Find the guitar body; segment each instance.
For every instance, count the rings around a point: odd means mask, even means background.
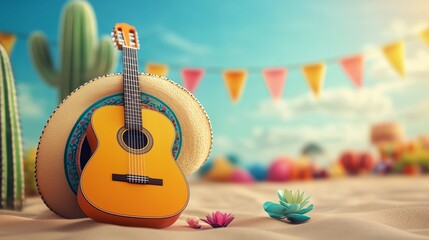
[[[105,106],[96,110],[93,114],[87,135],[93,154],[82,172],[78,192],[78,202],[80,207],[85,214],[98,221],[122,225],[161,228],[169,226],[175,222],[187,205],[189,198],[189,191],[186,179],[177,165],[172,155],[172,147],[175,137],[175,130],[169,119],[157,111],[142,109],[143,128],[139,130],[132,130],[124,128],[124,106]]]

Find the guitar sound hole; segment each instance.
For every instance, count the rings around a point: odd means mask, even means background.
[[[138,130],[127,129],[129,130],[125,130],[122,136],[123,140],[123,141],[129,148],[137,150],[140,149],[144,149],[148,144],[149,143],[148,138],[145,133],[142,132]]]

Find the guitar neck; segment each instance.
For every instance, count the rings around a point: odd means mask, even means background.
[[[137,48],[124,47],[122,53],[123,51],[123,72],[124,102],[124,111],[125,127],[129,129],[142,130],[141,104],[142,105],[141,101],[139,85],[138,73]]]

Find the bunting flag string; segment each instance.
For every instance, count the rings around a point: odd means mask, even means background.
[[[402,41],[397,41],[399,42],[394,42],[387,45],[383,47],[383,51],[384,55],[390,64],[393,68],[401,77],[405,77],[404,53],[404,45]]]
[[[268,89],[272,97],[275,101],[279,101],[281,99],[286,79],[287,72],[287,68],[269,68],[263,70],[263,76],[265,80]]]
[[[146,68],[146,72],[152,74],[162,76],[167,76],[168,74],[168,69],[169,69],[167,65],[154,63],[147,63]]]
[[[224,80],[229,94],[231,99],[234,103],[238,102],[241,97],[245,84],[247,75],[247,71],[239,69],[241,70],[228,70],[224,71],[223,76],[224,74]]]
[[[14,45],[16,41],[16,35],[9,33],[4,33],[0,32],[0,44],[3,45],[3,46],[8,54],[10,55],[12,51]]]
[[[349,77],[352,82],[357,88],[361,88],[363,85],[363,72],[364,74],[363,67],[364,69],[363,56],[361,55],[356,55],[352,56],[346,57],[342,59],[341,58],[339,62],[347,76]]]
[[[322,88],[326,70],[326,66],[325,63],[314,63],[316,64],[305,65],[302,67],[302,71],[305,78],[311,90],[314,94],[316,97],[320,97],[321,90]]]
[[[424,30],[422,32],[421,31],[419,35],[422,41],[429,46],[429,26],[428,28]]]
[[[184,85],[184,87],[190,91],[191,93],[195,93],[200,81],[202,78],[204,74],[204,69],[192,68],[185,68],[183,69],[182,69],[181,73]]]
[[[364,84],[364,60],[368,56],[368,52],[351,55],[347,55],[323,59],[315,64],[301,63],[281,65],[275,68],[271,67],[248,67],[238,70],[226,70],[222,67],[190,67],[171,64],[164,64],[149,62],[146,63],[146,72],[153,74],[164,76],[168,75],[170,69],[179,69],[184,85],[190,92],[195,93],[204,76],[209,73],[222,73],[227,90],[232,102],[236,103],[239,101],[244,90],[248,73],[256,71],[261,72],[269,93],[274,101],[281,100],[287,79],[288,72],[292,70],[300,69],[307,84],[315,96],[319,97],[321,94],[328,64],[339,64],[346,75],[356,88],[362,88]],[[380,46],[380,51],[389,64],[400,77],[405,78],[406,74],[405,57],[405,48],[404,41],[416,39],[416,34],[422,42],[429,46],[429,26],[416,33],[407,35],[397,41]],[[27,40],[30,34],[5,31],[0,31],[0,42],[10,54],[17,39],[22,39]],[[50,45],[56,45],[55,41],[49,40]]]

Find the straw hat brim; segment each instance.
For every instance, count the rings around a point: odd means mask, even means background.
[[[122,74],[113,74],[97,78],[88,82],[77,89],[61,102],[49,119],[39,140],[35,171],[38,188],[43,200],[48,207],[58,215],[68,218],[74,218],[85,217],[78,205],[75,191],[70,186],[65,169],[65,151],[71,131],[84,111],[99,100],[123,92],[123,79]],[[212,131],[210,122],[204,109],[194,96],[188,91],[179,85],[164,77],[142,73],[139,77],[141,91],[162,101],[174,114],[180,125],[181,137],[180,152],[175,160],[184,174],[188,175],[198,170],[207,159],[210,153],[212,144]]]

